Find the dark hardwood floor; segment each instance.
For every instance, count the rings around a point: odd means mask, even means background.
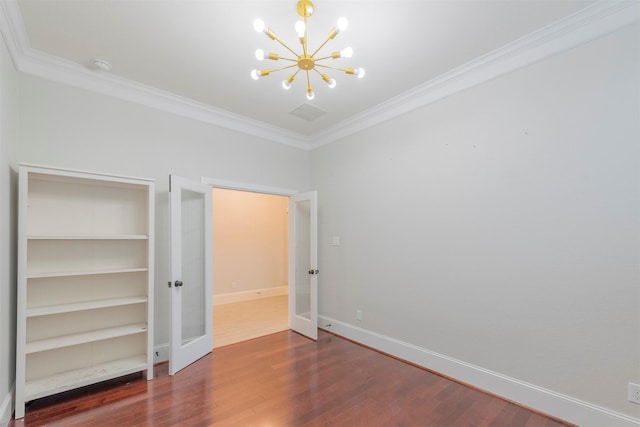
[[[138,374],[31,402],[24,419],[10,422],[10,426],[257,426],[266,427],[289,426],[368,426],[481,427],[550,427],[570,425],[468,387],[322,331],[316,343],[290,331],[286,331],[241,343],[219,348],[173,377],[169,377],[167,364],[156,365],[154,381],[146,381]]]

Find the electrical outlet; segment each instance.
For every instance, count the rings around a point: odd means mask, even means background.
[[[164,345],[155,346],[155,347],[153,351],[153,359],[154,363],[159,363],[168,361],[169,357],[169,348],[168,343]]]
[[[356,312],[356,320],[358,321],[362,321],[362,311],[361,309],[357,309]]]
[[[628,385],[628,400],[633,403],[640,404],[640,385],[638,384],[633,383],[629,382]]]

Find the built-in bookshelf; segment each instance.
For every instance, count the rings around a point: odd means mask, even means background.
[[[152,180],[29,165],[20,165],[19,191],[18,286],[16,382],[16,419],[22,418],[28,401],[143,370],[149,380],[153,374],[153,268],[154,184]]]

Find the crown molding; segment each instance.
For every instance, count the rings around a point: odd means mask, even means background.
[[[0,1],[0,31],[7,47],[16,69],[18,69],[18,60],[23,57],[24,53],[21,48],[27,45],[27,36],[17,4],[14,0],[9,1]]]
[[[17,0],[1,0],[0,5],[0,29],[17,70],[26,74],[106,95],[278,143],[305,150],[312,150],[429,104],[509,72],[603,36],[640,19],[640,3],[636,0],[602,0],[572,15],[547,26],[431,80],[423,84],[309,137],[298,133],[292,132],[199,102],[106,73],[89,69],[79,64],[43,53],[30,48]]]
[[[319,132],[311,136],[311,146],[312,150],[434,102],[517,69],[598,38],[640,20],[640,2],[636,0],[624,0],[620,1],[602,0],[578,12],[549,25],[433,79],[421,85],[354,116],[324,131]]]

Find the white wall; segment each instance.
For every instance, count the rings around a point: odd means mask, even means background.
[[[307,190],[310,181],[308,152],[280,144],[273,143],[146,107],[21,74],[18,81],[20,94],[19,105],[20,124],[17,139],[10,144],[10,163],[14,169],[19,162],[24,162],[145,177],[156,179],[156,200],[155,344],[168,343],[168,245],[168,175],[173,174],[200,181],[201,176],[274,187]]]
[[[213,290],[215,295],[287,286],[288,222],[287,213],[288,197],[224,189],[214,188],[212,192],[213,206]]]
[[[17,74],[3,39],[0,42],[0,350],[0,407],[0,425],[8,421],[7,417],[11,415],[11,398],[10,394],[15,378],[15,339],[16,257],[16,178],[12,173],[7,159],[9,146],[15,137],[17,92]]]
[[[312,183],[319,196],[320,313],[324,316],[596,405],[639,418],[640,406],[627,402],[627,381],[640,382],[640,287],[638,263],[640,255],[640,45],[638,24],[470,89],[312,152]],[[331,236],[341,237],[341,246],[331,246]],[[363,310],[362,322],[355,321],[356,308]]]

